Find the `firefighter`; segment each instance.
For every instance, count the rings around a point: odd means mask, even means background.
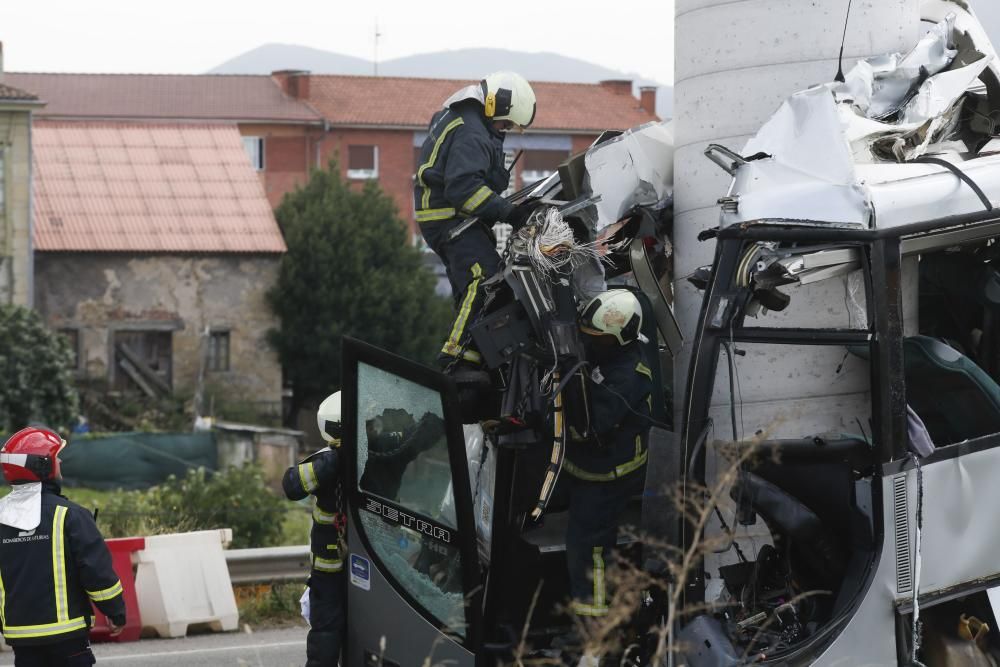
[[[459,382],[463,376],[485,381],[487,377],[480,369],[481,355],[472,347],[468,330],[477,317],[482,302],[481,283],[499,269],[499,258],[491,229],[495,222],[509,222],[515,229],[523,226],[531,212],[529,207],[514,207],[500,195],[509,185],[510,174],[505,165],[504,140],[507,130],[528,128],[534,119],[536,104],[534,92],[525,78],[511,72],[498,72],[455,93],[431,119],[427,137],[422,147],[414,187],[416,218],[425,241],[444,263],[458,310],[451,332],[441,351],[440,360]],[[476,217],[481,224],[464,224],[469,217]]]
[[[287,470],[282,481],[284,493],[291,500],[300,500],[311,494],[315,497],[311,535],[311,569],[308,583],[310,629],[307,638],[307,667],[336,667],[340,656],[346,625],[346,588],[343,561],[345,550],[344,532],[346,527],[346,518],[343,512],[343,492],[341,464],[341,392],[336,392],[323,401],[317,412],[319,431],[328,445]]]
[[[112,636],[120,634],[126,622],[126,609],[121,581],[113,569],[110,552],[90,513],[61,495],[59,453],[67,443],[49,428],[24,428],[12,435],[0,450],[3,477],[14,488],[0,503],[0,619],[5,640],[13,647],[17,667],[73,667],[96,664],[87,639],[92,620],[91,601],[110,620]]]
[[[569,488],[569,516],[566,539],[572,610],[587,626],[590,619],[607,616],[609,612],[606,568],[617,539],[620,520],[629,499],[643,492],[653,392],[652,372],[640,344],[642,319],[641,305],[631,291],[619,289],[605,292],[589,302],[581,314],[580,328],[584,335],[590,371],[586,382],[590,408],[590,430],[587,438],[571,438],[563,468]]]

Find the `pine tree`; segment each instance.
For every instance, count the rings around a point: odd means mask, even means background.
[[[271,341],[292,384],[297,406],[326,396],[341,386],[340,340],[347,335],[418,361],[432,362],[445,336],[451,315],[448,301],[434,294],[435,276],[425,268],[420,251],[408,244],[408,234],[391,198],[372,181],[357,191],[341,178],[338,165],[332,161],[327,170],[315,170],[307,184],[286,195],[275,213],[289,249],[281,263],[277,282],[268,295],[269,302],[280,321],[280,328],[272,332]]]

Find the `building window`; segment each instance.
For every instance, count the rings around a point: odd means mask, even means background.
[[[160,330],[119,330],[114,332],[113,339],[116,363],[113,369],[113,385],[116,390],[133,391],[137,389],[150,396],[161,396],[170,393],[172,385],[172,332]]]
[[[353,145],[348,147],[348,164],[347,177],[353,179],[376,179],[378,176],[378,146],[355,146]]]
[[[80,367],[79,331],[74,328],[65,328],[58,331],[63,336],[67,343],[72,355],[72,369],[79,369]]]
[[[242,136],[244,148],[255,170],[260,171],[264,171],[264,138],[256,136]]]
[[[560,164],[568,158],[568,152],[557,150],[526,150],[523,159],[523,164],[521,177],[524,184],[526,186],[546,178],[557,172]]]
[[[0,145],[0,214],[4,213],[5,207],[5,150],[4,146]]]
[[[207,371],[222,372],[230,370],[230,331],[211,331],[209,337]]]

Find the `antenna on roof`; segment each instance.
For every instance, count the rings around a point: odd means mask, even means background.
[[[843,83],[846,80],[843,72],[843,54],[846,41],[846,34],[851,10],[852,0],[848,0],[847,14],[846,14],[844,27],[838,62],[838,71],[835,77],[835,81]]]
[[[375,22],[374,37],[374,55],[373,62],[374,76],[378,77],[378,45],[379,39],[381,35],[378,28],[378,21],[376,16]]]

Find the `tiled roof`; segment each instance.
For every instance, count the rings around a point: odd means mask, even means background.
[[[244,150],[236,125],[150,124],[115,122],[61,122],[40,120],[34,124],[33,137],[35,177],[34,240],[38,251],[117,252],[269,253],[282,253],[286,247],[258,176]]]
[[[34,101],[38,100],[38,96],[11,86],[0,83],[0,101],[7,101],[11,100],[20,101]]]
[[[446,79],[320,75],[310,75],[310,102],[330,123],[342,125],[384,125],[425,128],[433,114],[449,96],[470,82]],[[624,129],[657,119],[653,115],[641,109],[637,97],[602,84],[531,82],[537,97],[537,115],[531,130],[564,131],[598,131],[608,129]]]
[[[126,119],[276,121],[281,122],[321,122],[321,118],[308,105],[287,96],[270,76],[220,75],[89,74],[55,73],[8,73],[4,75],[5,83],[36,92],[48,105],[38,113],[40,117]]]

